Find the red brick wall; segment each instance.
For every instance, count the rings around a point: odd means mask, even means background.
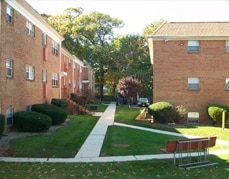
[[[217,103],[229,105],[229,91],[225,90],[225,81],[229,76],[228,69],[229,71],[229,53],[226,53],[225,48],[225,40],[204,40],[200,41],[200,51],[196,53],[189,53],[187,50],[187,40],[170,40],[165,43],[164,41],[154,41],[153,47],[154,51],[153,78],[153,102],[167,101],[175,105],[185,105],[189,111],[200,112],[200,123],[209,123],[206,111],[206,107],[208,104]],[[188,90],[188,77],[199,77],[200,81],[200,90],[196,91],[192,91]]]
[[[1,109],[1,113],[5,114],[8,108],[12,108],[16,111],[21,110],[25,110],[26,106],[37,103],[49,102],[53,98],[59,98],[59,88],[52,88],[52,72],[59,73],[59,56],[52,55],[52,40],[49,36],[47,40],[48,56],[47,62],[43,60],[42,32],[42,31],[35,26],[35,37],[32,37],[26,34],[26,18],[14,9],[14,23],[12,24],[7,23],[5,19],[6,15],[6,3],[2,0],[1,17],[1,39],[0,73],[1,92],[0,97]],[[6,59],[10,59],[13,60],[13,78],[6,78],[6,69],[5,67]],[[30,81],[26,79],[26,65],[30,65],[35,67],[35,80]],[[48,97],[44,99],[42,77],[42,72],[43,68],[47,70],[47,83]]]

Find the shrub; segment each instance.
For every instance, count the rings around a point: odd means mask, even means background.
[[[5,123],[5,116],[2,114],[0,114],[0,140],[4,131]]]
[[[86,106],[85,105],[87,102],[87,97],[85,96],[79,96],[77,99],[77,103],[82,106]]]
[[[70,98],[71,100],[77,103],[77,95],[75,93],[71,93]]]
[[[176,112],[172,104],[171,104],[167,102],[158,102],[153,104],[152,104],[148,107],[148,111],[150,115],[153,115],[154,119],[155,120],[160,123],[163,123],[174,122],[174,119],[176,119]]]
[[[42,113],[47,115],[51,117],[52,121],[52,125],[57,125],[61,124],[66,120],[67,116],[67,111],[64,110],[60,108],[53,105],[45,104],[34,104],[33,106],[32,104],[31,110],[34,111]]]
[[[225,119],[227,119],[229,115],[228,116],[229,112],[229,107],[225,105],[219,104],[211,104],[207,106],[207,113],[210,119],[213,121],[213,125],[214,125],[218,123],[222,123],[222,112],[225,111],[226,113]]]
[[[186,116],[188,112],[187,108],[183,105],[180,105],[175,107],[176,113],[176,117],[175,122],[179,122],[185,119]]]
[[[51,100],[51,104],[56,106],[64,110],[67,110],[68,106],[68,102],[64,99],[58,99],[54,98]]]
[[[40,132],[45,131],[49,129],[51,125],[52,119],[47,115],[36,112],[21,111],[17,111],[19,112],[14,113],[13,117],[14,119],[13,127],[18,130],[20,131],[29,132]]]

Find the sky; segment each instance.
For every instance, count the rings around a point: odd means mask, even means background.
[[[161,19],[166,20],[170,22],[191,21],[193,22],[198,21],[229,21],[229,0],[26,0],[30,5],[40,13],[53,14],[59,14],[63,13],[66,8],[71,7],[81,7],[84,9],[84,13],[89,13],[92,11],[97,11],[105,14],[109,14],[113,18],[118,18],[124,22],[124,27],[115,33],[120,34],[142,34],[144,28],[152,23]]]

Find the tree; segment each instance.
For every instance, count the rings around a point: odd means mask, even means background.
[[[131,98],[132,98],[136,97],[140,90],[141,84],[137,79],[132,76],[131,77],[127,77],[120,79],[117,87],[118,92],[124,97],[127,98],[128,104],[130,104],[130,102]]]
[[[119,79],[129,76],[133,76],[141,82],[141,91],[140,89],[141,96],[150,97],[152,96],[152,70],[150,60],[147,44],[144,37],[137,35],[127,35],[123,36],[119,36],[114,38],[112,42],[112,48],[113,54],[112,52],[111,56],[113,60],[111,62],[111,66],[108,72],[108,77],[110,84],[113,84],[115,89],[115,84],[117,84]]]
[[[155,21],[147,26],[145,28],[142,35],[143,35],[143,37],[147,38],[147,36],[153,34],[153,32],[154,32],[165,23],[168,21],[161,19],[157,21]]]
[[[86,59],[94,69],[96,78],[95,77],[96,83],[99,87],[100,95],[101,99],[103,99],[103,89],[105,82],[105,75],[108,70],[109,72],[110,62],[110,50],[111,52],[110,44],[114,34],[113,30],[116,28],[120,28],[123,26],[123,22],[119,19],[110,17],[109,15],[97,12],[92,12],[88,14],[82,14],[81,9],[68,8],[67,13],[59,16],[52,16],[46,19],[61,33],[63,33],[65,40],[63,44],[71,53],[77,56],[81,59]],[[53,18],[58,20],[51,21]],[[52,23],[54,22],[61,22],[59,23]]]

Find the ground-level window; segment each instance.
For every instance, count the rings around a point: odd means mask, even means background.
[[[190,77],[192,78],[188,78],[188,90],[199,90],[200,88],[200,83],[199,78],[195,77]]]
[[[188,43],[188,52],[199,52],[199,41],[197,40],[189,40]]]
[[[58,73],[53,73],[52,76],[52,86],[54,87],[58,87]]]
[[[6,118],[7,126],[12,126],[13,124],[13,115],[14,111],[11,107],[10,109],[7,109],[6,112]]]
[[[199,112],[188,112],[187,117],[187,123],[190,124],[199,124]]]

